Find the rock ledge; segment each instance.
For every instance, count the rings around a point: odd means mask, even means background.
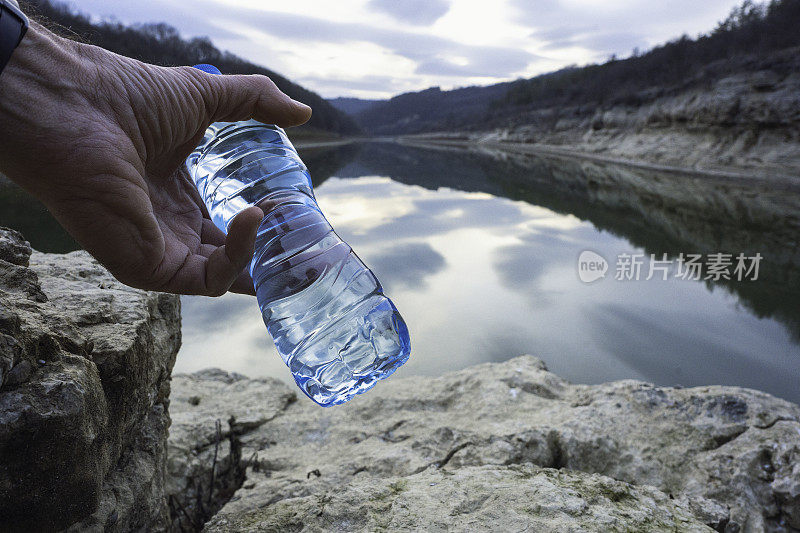
[[[35,253],[19,233],[0,227],[0,458],[0,528],[4,531],[49,531],[57,529],[123,531],[138,529],[157,530],[167,526],[168,514],[164,493],[169,377],[180,343],[180,305],[176,296],[134,290],[120,284],[85,252],[56,255]]]
[[[547,371],[543,362],[529,355],[498,364],[484,364],[436,378],[413,377],[390,380],[346,405],[325,410],[295,396],[291,387],[274,380],[251,380],[217,370],[173,377],[172,413],[175,421],[170,440],[170,470],[178,486],[190,482],[179,473],[189,470],[205,479],[214,447],[224,462],[228,447],[207,445],[216,420],[236,420],[227,435],[235,433],[240,464],[246,469],[246,480],[205,526],[206,531],[355,530],[467,530],[474,529],[580,531],[643,530],[791,531],[800,528],[800,407],[760,392],[732,387],[662,388],[632,380],[590,386],[572,384]],[[201,443],[188,453],[191,441]]]

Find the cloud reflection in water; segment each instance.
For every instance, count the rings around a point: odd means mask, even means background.
[[[543,358],[552,370],[574,381],[586,383],[628,378],[683,385],[725,383],[757,386],[794,400],[799,399],[788,378],[787,365],[800,372],[800,356],[791,361],[784,354],[799,352],[783,327],[773,320],[760,320],[736,304],[736,297],[722,290],[710,291],[704,284],[677,280],[624,283],[613,280],[613,265],[608,279],[587,286],[579,282],[575,262],[581,251],[590,248],[612,261],[618,253],[637,253],[643,250],[572,215],[558,214],[548,209],[479,192],[465,192],[444,188],[431,190],[369,175],[361,178],[329,178],[317,188],[318,202],[339,234],[375,272],[409,324],[413,348],[411,359],[397,374],[436,374],[482,362],[502,360],[527,352]],[[184,372],[214,365],[253,376],[271,375],[290,381],[289,374],[267,336],[254,299],[229,294],[221,299],[184,298],[184,346],[175,369]]]

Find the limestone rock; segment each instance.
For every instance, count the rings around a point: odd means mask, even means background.
[[[339,531],[602,531],[656,531],[713,532],[689,511],[658,490],[648,487],[638,487],[594,474],[541,468],[529,465],[507,466],[471,466],[452,470],[431,468],[411,476],[383,478],[375,481],[357,480],[339,489],[331,488],[309,496],[286,499],[245,514],[220,514],[208,524],[205,531],[301,531],[316,532]],[[254,488],[252,492],[268,502],[271,495]]]
[[[23,237],[19,232],[5,228],[0,233],[0,259],[9,263],[20,266],[27,267],[32,250],[29,243]]]
[[[0,522],[3,530],[45,531],[64,528],[122,531],[140,528],[165,528],[167,512],[164,497],[164,473],[168,416],[169,377],[180,342],[179,298],[135,290],[119,284],[85,252],[57,255],[35,253],[17,232],[0,228],[0,457]]]
[[[170,431],[167,488],[172,529],[176,531],[192,528],[199,529],[233,494],[241,485],[245,476],[245,467],[250,457],[242,457],[240,436],[254,430],[286,410],[288,405],[296,401],[297,396],[279,381],[270,379],[247,379],[243,376],[210,368],[190,375],[175,375],[172,380],[182,385],[173,390],[171,398],[172,426]]]
[[[534,143],[542,147],[561,147],[574,151],[678,167],[759,175],[771,179],[778,175],[795,178],[800,170],[800,90],[800,61],[797,47],[772,53],[768,59],[746,56],[734,59],[721,70],[719,64],[711,64],[693,78],[682,80],[680,86],[652,88],[641,92],[630,101],[615,101],[594,105],[515,109],[515,117],[500,116],[488,122],[495,130],[465,133],[474,140],[484,142]],[[444,133],[429,134],[442,140]],[[426,129],[436,132],[432,124]]]
[[[735,387],[663,388],[631,380],[597,385],[573,385],[548,372],[541,360],[527,355],[498,364],[484,364],[436,378],[418,377],[391,379],[345,405],[324,410],[303,398],[274,411],[293,390],[276,381],[233,378],[227,383],[214,374],[213,396],[201,393],[209,387],[201,374],[173,378],[176,399],[203,396],[199,404],[176,400],[171,406],[175,417],[189,422],[202,405],[204,422],[174,428],[171,438],[182,440],[188,435],[209,435],[208,412],[223,420],[232,415],[259,419],[258,424],[240,433],[241,456],[249,468],[243,485],[211,521],[209,529],[223,530],[226,524],[267,530],[308,521],[310,531],[331,527],[350,516],[344,509],[360,500],[365,513],[378,509],[369,501],[393,483],[407,483],[422,501],[426,484],[462,475],[459,482],[475,488],[484,483],[482,476],[497,476],[498,504],[488,499],[474,517],[479,528],[485,512],[498,514],[513,501],[513,490],[504,491],[504,483],[521,484],[514,470],[518,466],[560,469],[564,475],[557,484],[549,471],[529,470],[535,479],[557,485],[556,495],[568,480],[581,494],[599,480],[596,474],[637,486],[634,507],[654,508],[674,514],[688,509],[701,522],[721,531],[792,531],[798,517],[798,463],[800,459],[800,407],[764,393]],[[391,529],[402,524],[427,529],[439,527],[435,513],[419,522],[407,515],[412,500],[393,499],[381,513]],[[253,415],[253,405],[242,410],[227,390],[259,390],[265,406],[262,416]],[[624,525],[627,511],[603,501],[596,504],[584,494],[586,517],[602,513]],[[532,529],[562,526],[535,514],[514,516]],[[647,527],[630,515],[629,528]],[[440,495],[432,485],[427,495],[435,502]],[[645,502],[647,498],[660,503],[667,494],[668,506]]]

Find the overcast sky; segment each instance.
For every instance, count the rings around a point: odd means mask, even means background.
[[[434,86],[445,88],[488,84],[551,71],[567,65],[601,61],[613,53],[625,58],[636,46],[642,50],[686,33],[692,36],[711,30],[741,0],[286,0],[72,0],[71,4],[80,11],[98,18],[114,18],[123,22],[168,22],[186,36],[209,36],[215,45],[280,73],[326,97],[347,96],[382,98]]]

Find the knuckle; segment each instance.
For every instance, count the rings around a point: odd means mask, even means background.
[[[273,93],[271,94],[281,93],[280,89],[277,86],[272,79],[267,76],[263,75],[254,75],[254,89],[260,92]]]

